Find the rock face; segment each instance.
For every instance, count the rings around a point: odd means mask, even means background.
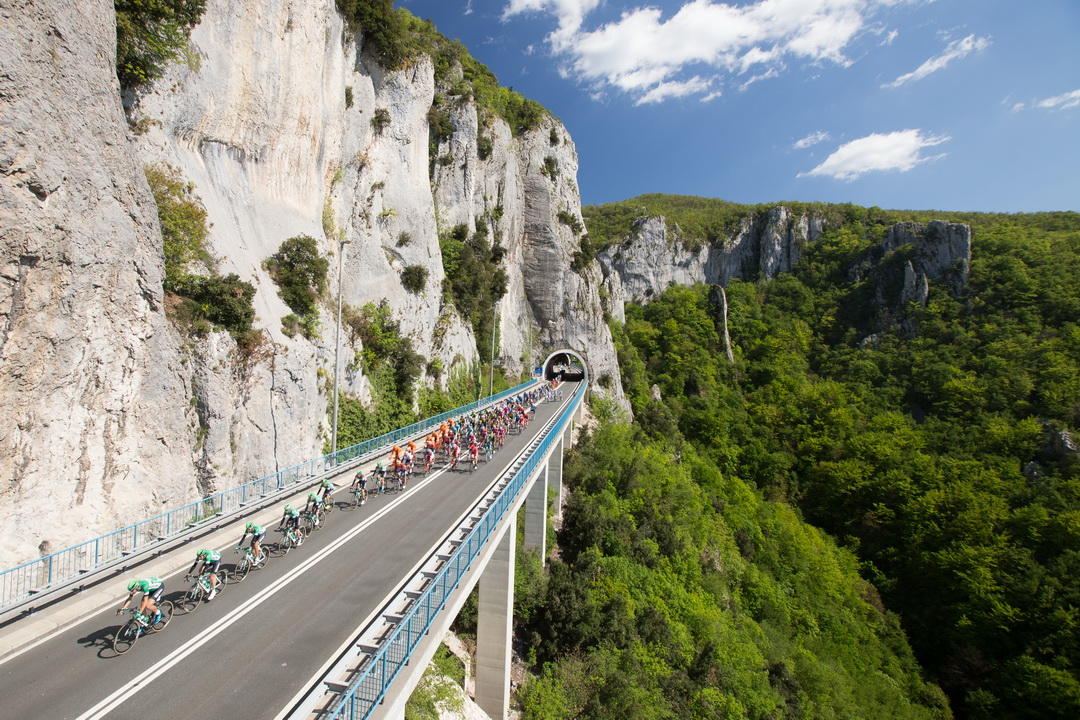
[[[111,3],[25,0],[5,3],[0,14],[0,186],[0,378],[0,476],[0,509],[7,520],[0,529],[0,563],[5,566],[188,500],[197,494],[190,426],[193,420],[183,376],[179,339],[171,330],[163,313],[161,241],[154,204],[139,161],[131,154],[114,71],[115,22]]]
[[[927,224],[910,222],[897,224],[891,227],[881,247],[887,253],[907,245],[913,246],[914,255],[905,265],[905,286],[902,301],[917,300],[925,305],[928,280],[940,281],[953,294],[960,294],[966,287],[970,271],[971,253],[971,230],[969,225],[939,221],[932,221]],[[909,284],[915,284],[915,293],[908,291]]]
[[[793,216],[785,206],[779,204],[764,215],[744,217],[735,231],[724,240],[691,248],[680,242],[668,228],[666,218],[659,216],[646,218],[639,223],[631,234],[620,243],[607,248],[598,255],[604,274],[603,285],[609,297],[609,312],[620,321],[624,320],[623,307],[625,302],[644,302],[672,285],[687,285],[699,283],[725,285],[732,279],[767,279],[794,268],[807,244],[814,242],[824,232],[824,220],[808,215]]]
[[[497,360],[511,371],[527,370],[558,348],[579,350],[597,380],[625,407],[614,350],[600,301],[601,270],[596,262],[575,274],[568,269],[580,238],[560,217],[580,219],[576,149],[561,124],[551,118],[517,137],[500,118],[485,120],[471,101],[452,105],[454,134],[437,148],[439,163],[429,158],[428,113],[437,92],[431,60],[420,58],[403,71],[387,72],[363,54],[363,38],[346,30],[333,0],[212,0],[192,37],[191,64],[178,63],[147,91],[129,100],[126,122],[114,74],[115,22],[111,2],[90,0],[74,8],[57,0],[21,0],[0,9],[0,113],[0,244],[2,255],[0,360],[3,464],[10,482],[0,492],[0,511],[15,519],[0,531],[0,567],[31,557],[319,454],[323,445],[334,349],[332,301],[321,310],[321,338],[285,337],[279,320],[289,312],[261,264],[285,239],[303,233],[316,237],[331,260],[330,297],[336,296],[339,259],[344,303],[386,302],[420,354],[446,368],[478,360],[472,329],[444,298],[439,233],[462,222],[472,231],[484,222],[506,249],[507,293],[496,307],[500,341]],[[209,241],[222,273],[234,272],[256,285],[255,310],[267,341],[254,356],[240,356],[231,337],[221,331],[203,339],[182,337],[164,316],[161,234],[142,168],[169,164],[194,186],[212,225]],[[404,289],[399,275],[411,264],[429,270],[425,288],[416,295]],[[367,399],[371,387],[361,371],[346,368],[341,389]],[[340,359],[345,368],[358,348],[342,345]],[[491,139],[491,150],[480,157],[480,136]]]

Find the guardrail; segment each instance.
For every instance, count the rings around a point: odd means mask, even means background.
[[[512,388],[382,435],[219,492],[125,527],[0,572],[0,611],[15,607],[46,591],[57,589],[124,559],[150,550],[214,519],[241,512],[246,506],[280,493],[383,448],[405,438],[412,437],[440,424],[448,418],[467,413],[520,392],[532,385],[536,380],[531,380]]]
[[[365,720],[379,704],[396,676],[407,663],[415,649],[477,556],[549,449],[559,437],[586,390],[586,383],[581,383],[573,399],[510,481],[455,551],[439,570],[388,636],[381,644],[327,715],[324,720]]]

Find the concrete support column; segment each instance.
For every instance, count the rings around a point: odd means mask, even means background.
[[[524,546],[539,553],[542,563],[546,564],[546,535],[548,470],[553,457],[549,457],[548,461],[544,465],[537,473],[532,486],[525,500],[525,517]]]
[[[563,469],[563,461],[565,442],[561,437],[553,449],[546,466],[547,472],[547,482],[549,487],[553,487],[556,492],[554,516],[561,520],[562,516],[563,496],[563,485],[562,481]]]
[[[493,720],[504,720],[507,716],[510,692],[511,646],[514,587],[514,567],[516,532],[516,516],[511,514],[507,526],[479,580],[479,601],[477,627],[476,700],[481,709]]]

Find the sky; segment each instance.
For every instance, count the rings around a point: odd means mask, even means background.
[[[847,202],[893,209],[1005,211],[1080,210],[1080,0],[424,0],[398,0],[396,4],[434,22],[443,34],[460,40],[507,85],[542,104],[564,123],[575,142],[580,160],[578,180],[583,204],[612,202],[651,192],[705,196],[746,203],[785,201]]]

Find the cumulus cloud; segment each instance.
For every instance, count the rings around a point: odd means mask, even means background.
[[[870,18],[879,9],[906,0],[755,0],[738,4],[716,0],[687,0],[673,13],[666,14],[657,7],[642,5],[624,10],[619,18],[596,27],[586,27],[586,19],[602,0],[507,0],[503,12],[504,19],[531,12],[544,12],[556,17],[557,27],[545,38],[555,55],[563,60],[563,73],[594,89],[613,86],[639,99],[675,96],[671,88],[685,89],[688,74],[701,81],[694,92],[713,94],[729,80],[744,87],[758,80],[777,75],[786,68],[786,62],[829,63],[844,67],[852,64],[846,53],[851,42],[863,32],[872,32]]]
[[[797,141],[793,145],[793,149],[805,149],[829,139],[830,137],[829,133],[825,131],[816,131]]]
[[[851,141],[840,146],[819,165],[808,172],[799,173],[798,177],[810,176],[829,177],[842,180],[853,180],[868,172],[893,170],[906,172],[925,162],[941,158],[945,155],[925,156],[922,152],[927,148],[939,145],[951,139],[946,136],[925,135],[918,128],[887,133],[876,133]]]
[[[945,68],[953,61],[989,47],[990,43],[989,38],[981,38],[972,34],[964,38],[950,42],[942,53],[928,59],[913,71],[897,77],[894,81],[882,85],[883,88],[891,88],[898,87],[906,83],[920,80],[933,73]]]
[[[1036,107],[1047,109],[1068,109],[1080,106],[1080,88],[1073,91],[1039,101]]]

